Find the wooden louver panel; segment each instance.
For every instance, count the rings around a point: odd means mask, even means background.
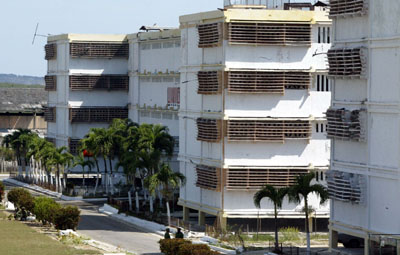
[[[73,57],[99,58],[129,58],[129,45],[126,43],[70,43],[70,56]]]
[[[285,89],[309,89],[311,81],[311,77],[310,73],[302,72],[272,72],[250,71],[229,71],[227,77],[227,83],[228,91],[232,93],[261,93],[284,94]]]
[[[202,118],[198,118],[197,121],[197,127],[198,131],[197,136],[197,140],[201,141],[212,142],[216,142],[220,141],[221,137],[221,120],[211,119]]]
[[[311,125],[310,121],[306,120],[228,120],[227,131],[228,141],[233,142],[241,141],[262,142],[284,142],[285,139],[306,139],[310,138],[311,134]]]
[[[330,138],[334,138],[346,140],[365,141],[365,132],[363,122],[364,124],[363,116],[360,114],[364,111],[359,110],[355,110],[351,111],[344,109],[332,109],[332,108],[327,111],[326,115],[327,119],[327,136]]]
[[[367,13],[368,8],[367,1],[365,0],[330,0],[330,9],[329,16],[332,17],[344,16],[357,15],[362,15]]]
[[[198,47],[201,48],[216,47],[220,45],[222,41],[222,23],[213,23],[209,24],[202,24],[197,26],[198,33],[199,39],[198,43]]]
[[[332,49],[328,51],[329,71],[329,76],[344,77],[360,77],[365,75],[366,60],[363,54],[362,48],[344,48],[342,49]]]
[[[57,45],[53,43],[49,44],[46,44],[45,47],[45,59],[48,60],[56,59],[57,53]]]
[[[76,122],[87,123],[91,122],[104,123],[110,123],[114,119],[124,119],[128,118],[128,109],[123,107],[84,107],[80,108],[69,108],[69,117],[71,122]]]
[[[44,117],[45,121],[50,122],[56,122],[56,107],[45,107],[44,110]]]
[[[296,179],[297,175],[306,174],[310,171],[306,169],[226,169],[226,185],[227,190],[258,190],[266,184],[281,188],[282,187],[287,187],[295,184]]]
[[[73,139],[69,138],[69,152],[74,155],[77,155],[78,154],[78,150],[80,143],[80,139]]]
[[[72,90],[122,90],[129,91],[129,77],[126,75],[80,75],[78,76],[70,76],[69,81],[69,85]]]
[[[331,170],[326,173],[328,186],[329,198],[345,202],[349,202],[359,204],[365,202],[365,195],[366,181],[364,175],[346,173],[344,172],[333,170]]]
[[[216,94],[221,93],[222,85],[221,87],[222,79],[222,72],[220,71],[199,71],[197,75],[198,79],[198,88],[197,93],[200,94]]]
[[[220,171],[222,170],[218,168],[201,165],[197,165],[196,168],[197,179],[196,180],[196,186],[200,188],[217,191],[220,191],[221,176]]]
[[[233,44],[245,44],[268,45],[311,45],[311,24],[300,24],[278,23],[257,23],[233,22],[229,24],[229,42]]]
[[[48,91],[56,91],[57,89],[57,76],[45,76],[45,90]]]

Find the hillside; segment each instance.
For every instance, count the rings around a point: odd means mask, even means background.
[[[0,74],[0,84],[3,84],[5,86],[4,84],[13,84],[30,85],[44,85],[44,79],[43,77],[29,76],[20,75],[10,74]]]

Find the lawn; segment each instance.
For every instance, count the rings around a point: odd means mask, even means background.
[[[0,211],[0,254],[15,255],[69,255],[98,254],[98,252],[91,250],[79,250],[66,245],[43,234],[38,233],[35,230],[20,222],[6,220],[4,213]]]

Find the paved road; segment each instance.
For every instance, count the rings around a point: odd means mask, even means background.
[[[158,242],[160,237],[152,233],[147,232],[133,226],[122,223],[111,218],[104,214],[98,213],[98,209],[102,204],[98,202],[96,203],[79,202],[73,201],[69,202],[63,201],[58,201],[59,203],[67,205],[77,205],[81,210],[81,219],[78,228],[78,232],[95,240],[114,245],[139,255],[155,255],[161,254],[159,248]],[[39,193],[29,190],[34,196],[41,195]],[[12,187],[5,187],[8,189]]]

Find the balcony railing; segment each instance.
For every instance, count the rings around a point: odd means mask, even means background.
[[[328,138],[333,138],[345,140],[365,141],[366,137],[366,114],[365,110],[354,110],[352,111],[344,109],[334,109],[332,108],[327,111],[326,115],[327,119],[327,134]]]
[[[199,38],[198,45],[199,48],[203,48],[216,47],[221,45],[222,41],[222,29],[223,23],[212,23],[210,24],[202,24],[197,26],[198,34]]]
[[[230,44],[240,44],[263,45],[281,45],[304,46],[311,46],[311,25],[309,24],[276,23],[262,23],[240,22],[233,22],[228,24],[228,36]]]
[[[196,168],[197,179],[196,180],[196,186],[205,189],[216,191],[220,191],[221,175],[221,169],[219,168],[211,167],[203,165],[197,165]]]
[[[234,93],[259,93],[280,94],[284,94],[285,89],[302,89],[304,90],[309,89],[311,82],[311,74],[308,72],[289,72],[245,71],[228,71],[227,74],[227,87],[229,92]]]
[[[129,45],[126,43],[99,43],[89,42],[87,43],[70,43],[70,56],[74,58],[79,58],[77,57],[84,58],[129,58]]]
[[[226,169],[226,181],[225,185],[228,190],[258,190],[266,184],[281,188],[282,187],[287,187],[293,185],[296,181],[296,177],[299,175],[308,173],[310,170],[306,169],[251,169]]]
[[[310,121],[306,120],[227,120],[227,136],[229,142],[283,142],[287,139],[309,139],[311,136],[312,130]]]
[[[83,107],[79,108],[69,108],[69,120],[73,123],[92,123],[90,122],[99,123],[110,123],[114,119],[124,119],[128,118],[128,108],[124,107]]]
[[[363,15],[367,13],[368,11],[368,1],[366,0],[330,0],[330,11],[329,15],[331,18],[334,17],[342,17],[358,15]]]
[[[49,43],[51,44],[46,44],[45,47],[45,59],[48,60],[56,59],[57,55],[57,45],[54,43]]]
[[[366,180],[364,175],[343,172],[334,170],[329,170],[331,171],[326,172],[327,180],[329,195],[331,199],[338,200],[344,202],[349,202],[359,204],[365,203],[366,189]]]
[[[216,142],[220,141],[221,137],[221,120],[213,119],[202,118],[198,118],[197,121],[197,132],[198,130],[197,136],[197,140],[201,141],[212,142]]]
[[[366,51],[362,48],[343,48],[341,49],[331,49],[328,51],[329,71],[329,75],[340,78],[357,78],[364,77],[366,74],[367,59],[366,55]]]
[[[116,90],[120,90],[129,91],[129,76],[125,75],[74,75],[69,77],[69,83],[70,89],[74,91],[85,90],[107,90],[111,91]]]
[[[56,122],[56,107],[45,107],[44,110],[44,117],[45,121],[50,122]]]
[[[57,89],[57,76],[47,76],[46,74],[45,79],[45,90],[48,91],[56,91]]]

